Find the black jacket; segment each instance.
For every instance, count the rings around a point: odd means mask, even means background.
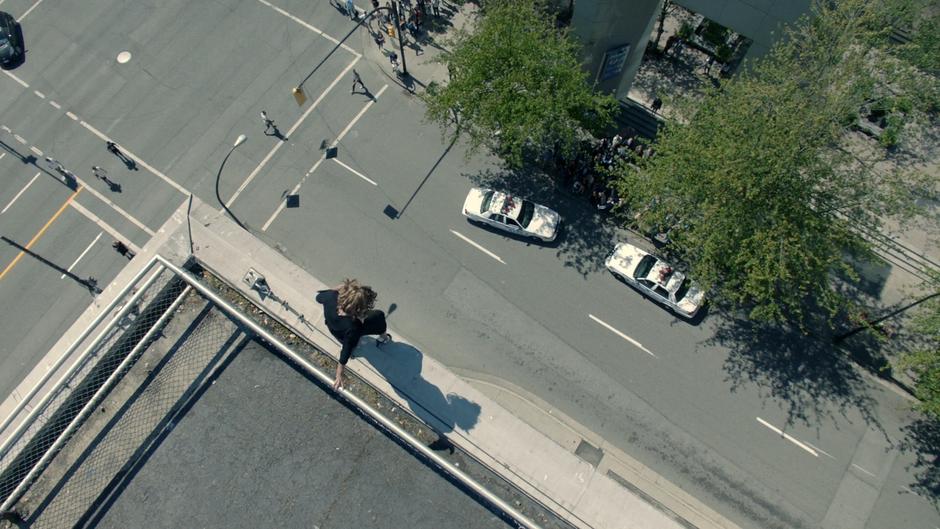
[[[323,305],[326,325],[331,333],[342,345],[339,362],[345,365],[362,335],[362,323],[355,317],[338,314],[338,292],[334,290],[322,290],[317,293],[315,300]]]

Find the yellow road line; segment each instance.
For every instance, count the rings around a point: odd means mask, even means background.
[[[25,247],[1,273],[0,271],[0,281],[14,267],[26,252],[25,250],[29,250],[41,237],[49,227],[62,213],[79,193],[84,187],[79,187],[65,202],[59,209],[46,223],[33,238],[29,241]]]

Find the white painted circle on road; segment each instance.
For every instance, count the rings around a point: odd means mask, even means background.
[[[118,54],[116,59],[118,63],[123,64],[127,63],[131,59],[132,55],[129,51],[123,51]]]

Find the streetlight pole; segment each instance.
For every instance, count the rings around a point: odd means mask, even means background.
[[[402,65],[402,75],[407,79],[408,73],[403,45],[404,37],[403,32],[404,28],[400,22],[398,7],[398,2],[394,1],[391,2],[392,12],[394,18],[398,40]]]
[[[218,170],[215,182],[215,193],[218,201],[222,207],[241,228],[247,231],[249,231],[229,209],[225,203],[221,198],[219,189],[221,173],[225,164],[230,156],[236,148],[246,141],[247,137],[245,134],[240,134],[229,151],[224,158]]]

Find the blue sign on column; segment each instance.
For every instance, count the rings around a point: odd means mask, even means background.
[[[605,52],[602,64],[598,77],[599,82],[618,76],[622,71],[628,54],[630,49],[630,44],[624,44],[610,49]]]

